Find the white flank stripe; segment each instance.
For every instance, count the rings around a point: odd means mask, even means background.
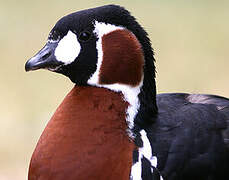
[[[131,171],[130,178],[132,180],[142,180],[142,176],[141,178],[142,172],[142,163],[141,165],[142,154],[139,153],[138,162],[137,162],[131,167]]]
[[[143,145],[140,149],[139,147],[139,154],[143,154],[141,155],[143,156],[147,159],[149,160],[151,165],[152,166],[156,168],[157,166],[157,157],[155,156],[153,156],[152,149],[148,138],[147,137],[146,132],[143,130],[140,131],[142,142],[143,140]],[[151,167],[151,171],[153,174],[153,168]]]
[[[141,130],[140,133],[143,144],[143,146],[139,148],[138,152],[139,152],[138,156],[139,154],[138,161],[134,164],[132,165],[130,177],[131,180],[142,180],[142,163],[141,161],[143,157],[144,157],[150,161],[151,165],[151,171],[153,174],[153,167],[157,168],[157,157],[152,155],[152,149],[149,141],[146,134],[145,130]],[[162,176],[160,174],[160,180],[163,180]]]
[[[143,130],[140,131],[142,142],[143,140],[143,147],[139,148],[139,152],[146,158],[150,161],[151,165],[152,166],[157,167],[157,157],[155,156],[153,156],[152,149],[148,138],[147,137],[146,132]]]
[[[149,140],[148,139],[146,135],[146,132],[143,130],[140,131],[142,142],[143,140],[143,145],[140,149],[139,147],[139,152],[146,158],[149,160],[151,159],[152,155],[152,151]]]

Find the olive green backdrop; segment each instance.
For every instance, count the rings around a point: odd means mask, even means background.
[[[158,93],[170,92],[210,93],[229,97],[229,19],[229,0],[191,0],[187,1],[175,0],[132,0],[120,1],[102,0],[98,1],[88,0],[42,0],[38,1],[20,0],[0,0],[0,180],[15,180],[26,179],[30,157],[38,139],[47,122],[64,97],[74,85],[68,79],[61,75],[42,70],[28,73],[24,72],[24,63],[32,56],[44,45],[49,32],[58,19],[67,14],[78,10],[112,3],[119,4],[129,9],[139,22],[143,25],[150,36],[155,53],[157,70],[157,85]]]

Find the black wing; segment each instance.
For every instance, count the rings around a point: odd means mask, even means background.
[[[157,96],[157,100],[159,112],[155,124],[146,129],[148,138],[149,138],[154,151],[158,159],[158,163],[157,167],[161,172],[165,179],[212,179],[229,179],[229,150],[228,146],[229,130],[228,123],[229,125],[229,99],[213,95],[187,94],[177,93],[175,94],[160,94]]]
[[[193,95],[189,95],[187,98],[190,102],[195,103],[206,104],[210,104],[215,105],[219,112],[225,116],[223,119],[225,119],[224,124],[223,126],[225,127],[223,131],[224,142],[226,143],[229,148],[229,99],[224,97],[213,95],[207,95],[195,94],[191,94]]]

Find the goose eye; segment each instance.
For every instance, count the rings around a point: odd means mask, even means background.
[[[80,41],[84,41],[84,42],[89,40],[91,36],[92,35],[88,32],[87,31],[80,33],[79,38]]]

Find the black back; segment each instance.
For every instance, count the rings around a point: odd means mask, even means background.
[[[192,179],[208,180],[209,179],[229,179],[229,146],[228,142],[229,136],[229,99],[217,96],[209,95],[193,95],[178,93],[176,94],[159,94],[157,97],[157,103],[159,112],[154,124],[146,128],[147,134],[154,151],[154,155],[158,158],[158,165],[157,167],[165,179],[173,180]]]

